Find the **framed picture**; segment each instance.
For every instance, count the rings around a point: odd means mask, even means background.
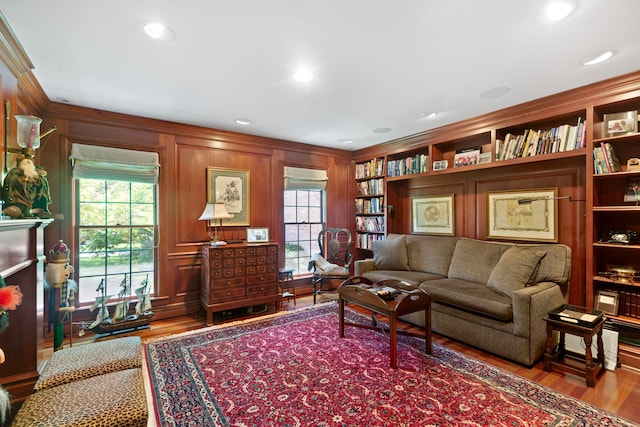
[[[640,205],[640,178],[636,177],[634,178],[630,178],[627,180],[627,184],[625,189],[624,202],[632,202]]]
[[[491,192],[487,193],[487,201],[488,211],[487,220],[488,234],[487,238],[517,240],[557,242],[558,235],[557,226],[557,188],[517,191]]]
[[[446,170],[448,167],[448,161],[446,160],[441,160],[439,161],[434,161],[433,164],[433,170],[435,171]]]
[[[249,207],[249,171],[207,167],[207,202],[212,203],[224,203],[227,212],[233,216],[232,218],[223,220],[223,225],[236,226],[249,225]]]
[[[638,116],[637,111],[630,111],[626,112],[610,114],[605,114],[603,118],[604,136],[608,137],[636,133],[638,130]]]
[[[254,243],[269,242],[269,228],[247,228],[246,231],[247,240],[246,238],[247,243]]]
[[[595,308],[609,315],[616,316],[618,315],[618,292],[598,290],[596,298]]]
[[[461,152],[454,155],[454,167],[460,167],[465,166],[474,165],[478,163],[478,159],[480,155],[480,149],[473,149],[475,150],[465,151]]]
[[[491,153],[492,152],[486,152],[484,153],[480,153],[478,157],[478,164],[484,164],[491,163],[492,158]]]
[[[454,194],[437,196],[417,197],[411,197],[412,211],[412,233],[419,233],[449,235],[455,235],[454,202]]]

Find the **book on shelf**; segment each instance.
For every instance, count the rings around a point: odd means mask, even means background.
[[[504,139],[496,139],[496,158],[499,160],[505,160],[528,157],[537,155],[555,153],[584,148],[586,143],[583,118],[579,117],[577,121],[576,125],[565,124],[545,130],[526,129],[520,134],[506,133]]]
[[[594,147],[593,151],[594,163],[594,174],[604,174],[620,172],[622,171],[621,164],[611,144],[602,141],[599,146]]]
[[[356,164],[355,171],[356,179],[360,179],[378,176],[382,176],[383,172],[384,162],[382,158],[375,158],[367,162],[361,163]]]
[[[392,177],[429,172],[429,156],[425,154],[417,154],[412,156],[408,156],[400,159],[396,159],[388,160],[387,165],[387,176]]]

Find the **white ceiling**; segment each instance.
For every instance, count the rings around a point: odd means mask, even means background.
[[[579,8],[562,23],[547,20],[544,0],[211,0],[0,0],[0,9],[35,66],[34,74],[51,101],[110,111],[349,150],[366,147],[640,69],[640,0],[575,0]],[[160,42],[147,38],[140,28],[147,21],[161,21],[177,32],[176,41]],[[614,50],[617,54],[605,64],[581,67],[579,60],[601,50]],[[301,64],[313,71],[314,80],[300,84],[291,77]],[[481,97],[484,92],[504,86],[512,90],[498,98]],[[423,112],[440,112],[436,119],[419,118]],[[234,123],[237,118],[252,120],[248,127]],[[392,128],[388,133],[372,132],[379,128]]]

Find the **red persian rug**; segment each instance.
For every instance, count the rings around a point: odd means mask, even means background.
[[[632,426],[628,421],[606,413],[585,403],[438,345],[434,345],[432,356],[424,355],[424,341],[406,337],[399,338],[397,371],[389,367],[388,344],[379,332],[357,328],[345,328],[346,339],[338,338],[338,304],[330,303],[316,308],[268,316],[234,325],[207,328],[147,343],[145,347],[158,425],[165,426],[522,426]],[[347,310],[352,321],[369,322],[367,316]]]

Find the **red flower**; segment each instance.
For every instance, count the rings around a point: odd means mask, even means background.
[[[18,285],[12,285],[0,288],[0,308],[7,310],[16,310],[17,306],[21,304],[23,296]]]

